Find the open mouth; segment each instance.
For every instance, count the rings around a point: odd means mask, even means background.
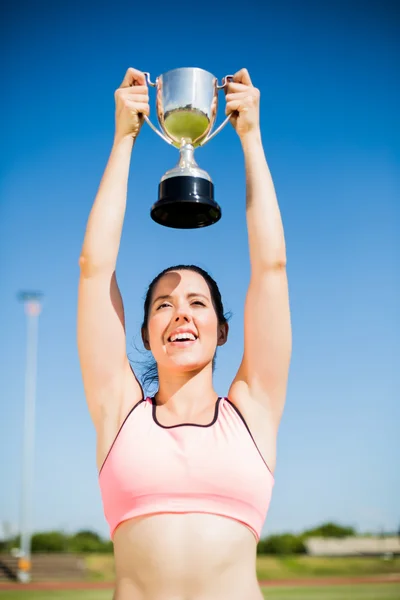
[[[195,343],[198,338],[193,333],[185,332],[186,333],[181,333],[173,334],[168,338],[168,342],[171,344],[178,346],[187,346],[192,344]]]

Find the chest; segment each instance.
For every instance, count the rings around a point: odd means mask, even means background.
[[[114,486],[133,495],[152,495],[163,490],[164,492],[225,495],[233,494],[239,487],[251,495],[268,481],[267,468],[245,426],[235,414],[227,413],[210,426],[185,425],[168,428],[158,426],[152,418],[140,419],[140,428],[134,420],[125,424],[115,443],[106,465],[107,471],[112,477]]]

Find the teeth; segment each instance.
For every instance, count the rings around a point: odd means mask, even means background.
[[[191,333],[177,333],[179,334],[175,334],[170,337],[170,341],[173,342],[177,340],[189,340],[194,341],[196,340],[195,336]]]

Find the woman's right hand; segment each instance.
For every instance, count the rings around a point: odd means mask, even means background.
[[[120,87],[116,90],[115,95],[116,110],[115,115],[115,139],[118,141],[127,137],[136,138],[140,130],[143,123],[143,115],[149,115],[149,102],[148,89],[144,73],[133,68],[129,68],[126,73]]]

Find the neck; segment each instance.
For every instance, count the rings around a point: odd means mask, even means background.
[[[197,413],[215,403],[217,395],[213,388],[212,375],[212,362],[201,369],[195,371],[175,373],[169,370],[165,372],[159,367],[158,371],[159,379],[159,389],[156,395],[157,404],[164,404],[168,406],[168,410],[181,417],[188,416],[192,413]]]

